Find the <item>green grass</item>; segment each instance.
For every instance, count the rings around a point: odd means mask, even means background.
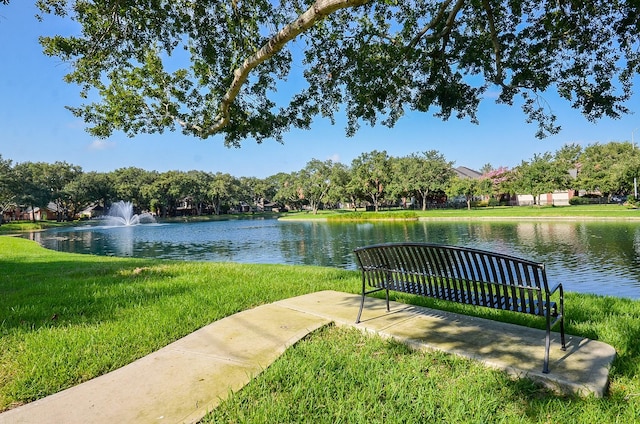
[[[202,422],[209,423],[263,422],[294,423],[553,423],[633,423],[639,420],[640,405],[637,395],[638,383],[631,378],[624,378],[632,387],[614,383],[611,396],[601,399],[564,397],[555,395],[526,379],[511,380],[504,373],[486,368],[477,362],[437,352],[413,351],[400,343],[364,334],[355,329],[326,328],[307,338],[289,350],[261,375],[210,413]]]
[[[623,205],[611,204],[603,205],[550,206],[493,207],[478,208],[469,210],[465,209],[448,209],[424,211],[419,213],[419,217],[432,218],[507,218],[511,217],[516,218],[526,217],[537,218],[568,218],[572,219],[581,218],[589,218],[600,219],[604,218],[619,219],[640,219],[640,210],[634,209]]]
[[[204,423],[232,422],[327,423],[341,422],[356,423],[462,422],[583,423],[640,423],[640,301],[601,296],[566,293],[567,332],[605,342],[616,348],[617,356],[613,364],[609,391],[605,398],[562,396],[551,392],[527,379],[511,380],[504,373],[486,368],[476,362],[437,352],[413,351],[400,343],[361,333],[355,329],[328,328],[311,335],[289,350],[262,374],[241,391],[233,395],[205,418]],[[475,308],[398,293],[393,299],[472,315],[540,327],[540,321],[518,314]]]
[[[16,222],[4,223],[0,226],[0,234],[16,234],[27,231],[37,231],[52,228],[64,226],[69,226],[74,225],[74,223],[68,222],[59,223],[54,221],[38,221],[34,222],[30,221],[14,221]]]
[[[360,282],[358,272],[319,267],[158,261],[69,254],[45,250],[32,241],[0,236],[0,411],[40,398],[125,365],[209,323],[239,311],[287,297],[327,289],[357,293]],[[205,418],[205,422],[509,422],[626,423],[640,420],[640,301],[567,293],[566,298],[567,332],[610,343],[619,353],[612,367],[610,391],[603,399],[557,396],[525,379],[513,381],[501,373],[471,361],[439,353],[415,352],[400,344],[347,329],[327,328],[311,335],[292,348],[263,373]],[[540,324],[533,318],[514,316],[398,294],[395,300],[536,326]]]
[[[241,265],[229,263],[207,263],[142,260],[60,253],[43,249],[33,242],[13,237],[0,237],[0,410],[40,398],[125,365],[209,323],[245,309],[284,298],[328,288],[356,293],[359,280],[357,273],[318,267],[296,267],[281,265]]]
[[[640,210],[617,204],[605,204],[603,205],[550,206],[489,207],[475,208],[470,210],[464,209],[433,209],[425,211],[417,210],[384,210],[377,212],[365,212],[361,210],[355,211],[351,210],[321,211],[316,215],[304,212],[295,212],[284,215],[281,219],[321,219],[331,221],[342,221],[383,220],[404,219],[408,220],[423,219],[520,219],[524,218],[541,219],[616,219],[621,220],[636,219],[640,220]]]

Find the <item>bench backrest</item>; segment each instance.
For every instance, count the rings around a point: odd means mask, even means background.
[[[359,248],[354,251],[363,275],[363,282],[372,287],[381,288],[465,303],[544,316],[544,311],[549,291],[544,264],[506,255],[475,249],[426,243],[388,243]]]

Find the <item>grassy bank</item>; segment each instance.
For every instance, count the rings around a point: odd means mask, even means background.
[[[156,261],[69,254],[46,250],[31,241],[0,236],[0,411],[37,399],[119,367],[149,353],[217,319],[260,304],[322,289],[358,292],[359,278],[358,272],[316,267]],[[436,353],[413,352],[399,344],[347,330],[331,328],[317,332],[295,346],[253,382],[207,417],[206,422],[623,422],[635,422],[640,414],[640,301],[567,293],[567,332],[603,341],[614,346],[619,354],[613,366],[610,393],[605,399],[557,397],[526,380],[512,381],[499,372],[487,369],[474,362]],[[484,316],[493,313],[423,300],[404,295],[396,299]]]
[[[601,219],[640,220],[640,210],[617,204],[607,204],[605,205],[547,206],[491,207],[474,208],[470,210],[464,209],[432,209],[424,211],[418,210],[382,210],[378,212],[367,212],[360,210],[334,210],[320,211],[316,214],[305,212],[290,212],[280,219],[319,219],[331,221],[395,220],[438,219],[503,219],[507,220],[527,218],[536,219]]]
[[[76,225],[72,222],[64,222],[60,223],[55,221],[38,221],[34,222],[30,221],[15,221],[8,223],[3,223],[0,227],[0,235],[7,234],[18,234],[23,232],[32,231],[38,231],[52,228]]]
[[[275,265],[239,265],[235,264],[155,261],[60,253],[44,249],[34,242],[12,237],[0,237],[0,410],[40,398],[125,365],[213,321],[251,307],[300,294],[327,289],[356,292],[359,280],[357,273],[328,268]]]

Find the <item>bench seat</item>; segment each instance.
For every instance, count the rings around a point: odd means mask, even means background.
[[[426,243],[385,243],[354,249],[358,265],[362,272],[362,299],[356,322],[360,322],[366,295],[382,290],[386,291],[387,309],[389,311],[389,290],[471,305],[528,314],[545,318],[546,333],[543,372],[549,373],[550,330],[558,323],[560,327],[562,349],[566,349],[564,329],[564,297],[562,284],[549,288],[544,264],[512,256],[472,248]],[[550,299],[556,292],[559,298],[557,302]]]

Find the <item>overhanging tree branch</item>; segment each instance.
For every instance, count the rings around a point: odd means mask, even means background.
[[[554,0],[288,0],[201,1],[184,0],[135,2],[120,0],[37,0],[42,12],[75,19],[83,29],[75,35],[40,38],[46,54],[69,61],[73,71],[64,77],[67,82],[80,84],[84,99],[95,91],[99,101],[68,109],[91,125],[89,133],[104,138],[119,130],[132,137],[140,133],[158,133],[181,126],[184,133],[201,138],[224,133],[226,145],[237,145],[244,139],[282,138],[282,133],[291,128],[309,129],[315,115],[331,117],[345,105],[348,120],[347,136],[356,132],[360,119],[374,126],[378,117],[386,117],[382,124],[392,127],[408,107],[423,113],[433,109],[434,115],[447,120],[454,111],[458,118],[470,117],[473,122],[484,92],[491,83],[501,89],[497,101],[512,105],[515,95],[523,96],[526,120],[539,122],[542,135],[557,132],[552,115],[535,103],[538,95],[552,89],[590,120],[629,112],[624,103],[629,100],[638,70],[637,10],[632,1],[591,0],[571,3],[571,8]],[[309,83],[306,87],[275,94],[275,83],[296,71]],[[307,47],[300,46],[304,57],[302,67],[292,66],[294,57],[288,46],[304,35]],[[183,51],[189,54],[190,66],[182,67]]]
[[[502,60],[502,54],[495,23],[494,15],[488,0],[483,0],[482,4],[487,14],[489,28],[491,35],[492,42],[494,50],[495,64],[496,68],[495,83],[500,85],[504,85],[503,79]]]
[[[245,60],[241,66],[235,69],[233,73],[234,77],[227,91],[220,101],[219,111],[214,120],[214,124],[207,128],[203,128],[185,123],[181,125],[192,128],[202,133],[203,137],[215,134],[230,123],[230,108],[253,69],[270,58],[277,53],[289,42],[327,16],[341,9],[352,8],[366,4],[370,0],[318,0],[312,5],[294,21],[287,25],[276,34],[254,54]]]

